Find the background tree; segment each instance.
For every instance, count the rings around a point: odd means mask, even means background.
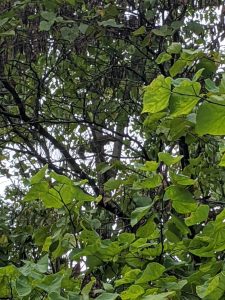
[[[1,173],[12,181],[1,203],[2,209],[0,245],[1,259],[0,277],[2,288],[0,297],[9,299],[224,299],[223,251],[225,247],[224,226],[224,155],[225,115],[224,100],[225,88],[223,43],[224,37],[224,7],[221,1],[112,1],[47,0],[1,1],[0,8],[0,59]]]

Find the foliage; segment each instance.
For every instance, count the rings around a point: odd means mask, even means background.
[[[223,43],[224,7],[219,1],[143,1],[19,0],[3,0],[0,4],[0,123],[1,175],[12,181],[1,198],[0,239],[0,299],[109,300],[194,299],[217,300],[225,298],[224,254],[225,246],[225,170],[225,87]]]

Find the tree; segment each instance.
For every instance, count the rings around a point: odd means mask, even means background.
[[[1,173],[12,181],[1,200],[0,265],[0,299],[150,299],[223,299],[225,295],[223,265],[225,242],[224,178],[225,92],[224,59],[223,48],[225,11],[222,1],[160,1],[150,0],[140,1],[22,0],[2,0],[0,6],[0,50]]]

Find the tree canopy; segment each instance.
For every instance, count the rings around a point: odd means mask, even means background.
[[[97,300],[194,300],[198,299],[213,300],[225,299],[224,255],[225,245],[225,77],[224,69],[225,9],[223,1],[167,0],[101,0],[1,0],[0,8],[0,174],[11,182],[0,199],[1,210],[0,223],[0,299]]]

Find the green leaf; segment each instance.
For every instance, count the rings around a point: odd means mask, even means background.
[[[135,239],[135,234],[133,233],[129,233],[123,232],[125,233],[121,233],[118,237],[118,241],[121,243],[128,243],[128,244],[132,243]]]
[[[187,61],[183,59],[179,59],[175,61],[173,65],[169,70],[170,75],[173,77],[180,73],[182,73],[187,64]]]
[[[220,161],[219,166],[224,167],[225,167],[225,153],[224,153]]]
[[[197,35],[200,35],[203,31],[204,33],[204,27],[199,23],[195,21],[191,21],[187,24],[187,28],[189,29]]]
[[[201,286],[197,286],[196,289],[197,295],[202,299],[207,299],[205,298],[211,294],[213,294],[213,298],[206,298],[213,300],[213,299],[217,300],[221,299],[221,296],[222,295],[223,295],[224,290],[220,292],[223,293],[218,297],[215,295],[218,293],[215,293],[220,284],[220,278],[218,275],[205,282],[205,284]]]
[[[123,182],[122,180],[110,178],[104,185],[105,190],[112,190],[117,189],[121,186]]]
[[[206,134],[217,135],[225,135],[225,125],[224,127],[225,121],[225,106],[209,103],[203,103],[199,108],[197,113],[196,122],[196,130],[197,134],[201,136]]]
[[[141,166],[139,169],[143,171],[149,172],[153,172],[156,171],[159,165],[159,163],[155,161],[146,161],[145,165]]]
[[[115,300],[117,299],[119,295],[116,293],[107,293],[105,292],[103,293],[96,298],[96,300]]]
[[[165,195],[165,198],[173,200],[172,201],[172,205],[175,210],[179,213],[185,214],[188,213],[195,211],[197,208],[197,204],[195,200],[193,198],[191,193],[187,190],[182,187],[178,186],[169,186],[171,187],[167,188]]]
[[[163,26],[162,25],[160,29],[153,29],[152,31],[155,35],[164,37],[167,36],[172,35],[173,31],[173,30],[166,25]]]
[[[105,163],[101,163],[97,165],[97,170],[100,174],[104,174],[105,173],[109,170],[113,168],[113,165],[110,165]]]
[[[30,283],[29,282],[28,278],[22,275],[22,276],[19,277],[16,281],[16,290],[19,296],[19,297],[23,297],[27,296],[31,293],[32,289],[32,287]]]
[[[35,184],[40,182],[44,179],[47,168],[48,170],[48,166],[47,164],[42,168],[31,178],[30,182],[31,184]]]
[[[162,182],[162,178],[161,174],[156,174],[154,175],[150,175],[152,176],[148,178],[148,179],[140,181],[134,182],[133,187],[133,189],[149,189],[154,188],[160,186]]]
[[[221,94],[225,94],[225,73],[223,73],[222,76],[219,87],[219,91]]]
[[[56,188],[49,189],[49,194],[50,194],[55,197],[55,198],[60,200],[61,203],[63,200],[63,203],[68,204],[72,202],[75,198],[76,191],[76,187],[75,187],[71,185],[62,184],[64,185],[59,184],[61,185],[54,187]]]
[[[0,27],[2,27],[4,25],[8,22],[9,18],[2,18],[4,19],[0,19]]]
[[[83,34],[85,34],[89,26],[88,25],[84,23],[80,23],[79,27],[79,31]]]
[[[109,27],[120,28],[125,26],[121,24],[117,24],[115,20],[116,19],[108,19],[108,20],[100,22],[98,22],[98,24],[104,27]]]
[[[180,29],[184,24],[184,22],[182,21],[174,21],[171,23],[171,27],[174,29]]]
[[[169,100],[171,93],[171,83],[172,79],[168,77],[166,79],[163,75],[159,75],[157,78],[152,81],[150,85],[145,88],[143,109],[142,113],[146,112],[155,113],[160,111],[164,109],[168,106]]]
[[[145,118],[144,124],[143,124],[146,129],[151,129],[153,127],[154,129],[154,126],[157,122],[158,121],[160,120],[168,114],[165,112],[159,112],[157,113],[149,114],[146,119]]]
[[[171,59],[172,57],[171,55],[165,52],[161,52],[163,53],[160,53],[156,60],[157,65],[158,64],[161,64]]]
[[[170,54],[179,54],[181,52],[182,48],[181,44],[176,42],[174,42],[167,48],[167,52]]]
[[[144,196],[134,196],[133,199],[137,207],[139,207],[148,206],[151,202],[152,204],[152,199],[150,197]]]
[[[205,86],[207,90],[213,93],[219,93],[219,87],[215,86],[217,85],[210,79],[209,78],[205,79]]]
[[[0,36],[4,36],[2,37],[7,36],[14,36],[15,35],[15,31],[13,30],[9,30],[7,31],[2,32],[1,31]]]
[[[56,15],[54,12],[48,11],[41,11],[41,14],[42,18],[46,20],[47,21],[55,21]]]
[[[202,69],[202,68],[204,69],[202,74],[204,75],[202,76],[208,77],[212,76],[216,71],[217,70],[217,66],[214,60],[213,59],[213,58],[204,57],[200,59],[198,64],[196,66],[196,70]]]
[[[69,185],[73,185],[73,181],[69,178],[63,175],[57,174],[56,172],[52,171],[50,174],[51,178],[55,179],[57,182],[58,183]]]
[[[176,292],[172,291],[171,292],[167,292],[153,295],[150,295],[142,297],[142,299],[140,300],[167,300],[172,299],[174,298],[170,298],[176,295]]]
[[[197,224],[198,224],[204,221],[208,218],[209,208],[209,206],[207,205],[201,205],[197,207],[196,211],[192,212],[190,216],[189,217],[185,219],[185,223],[187,226],[191,226]]]
[[[141,27],[134,31],[133,32],[132,34],[135,36],[137,36],[145,34],[146,30],[144,26],[141,26]]]
[[[36,270],[41,273],[44,273],[48,271],[48,255],[43,256],[37,263],[36,266]]]
[[[42,31],[50,31],[51,28],[54,23],[53,22],[45,21],[41,21],[40,23],[39,30]]]
[[[196,183],[196,180],[194,180],[182,174],[176,174],[172,172],[170,172],[170,174],[172,181],[174,184],[183,185],[192,185]]]
[[[40,198],[43,202],[45,207],[48,208],[59,208],[63,207],[63,203],[58,195],[58,197],[56,197],[56,196],[49,193],[40,193]]]
[[[66,0],[66,2],[72,5],[75,5],[77,1],[78,0]]]
[[[148,212],[152,206],[152,204],[144,207],[139,207],[134,210],[131,214],[131,225],[132,227],[140,221]]]
[[[40,225],[40,227],[36,229],[33,235],[33,239],[34,239],[36,245],[39,246],[43,246],[44,242],[48,235],[48,227],[41,227]]]
[[[31,201],[41,199],[41,197],[44,193],[44,196],[47,192],[48,194],[49,186],[48,182],[44,181],[37,183],[32,185],[29,191],[28,192],[25,196],[23,200],[24,201]]]
[[[61,287],[61,283],[63,278],[63,275],[59,273],[55,273],[57,274],[52,274],[44,277],[41,281],[37,283],[37,287],[38,287],[43,290],[49,293],[55,292],[59,292]]]
[[[76,200],[82,202],[86,202],[86,201],[88,202],[95,201],[95,197],[92,196],[83,191],[80,187],[76,186],[73,187],[74,192],[74,196]]]
[[[144,294],[145,292],[144,288],[138,285],[131,285],[127,290],[123,291],[120,295],[122,300],[125,300],[136,299],[140,296]]]
[[[180,218],[174,215],[172,215],[172,216],[167,224],[172,223],[176,226],[176,228],[180,231],[182,235],[186,235],[190,233],[190,230],[189,229],[184,222],[183,218]]]
[[[79,31],[78,27],[62,27],[60,30],[61,34],[63,39],[69,41],[69,42],[73,42],[79,35]]]
[[[9,278],[16,277],[19,273],[18,269],[13,265],[7,265],[9,266],[1,267],[0,268],[0,277],[3,277],[8,276]]]
[[[138,228],[137,233],[136,232],[137,237],[143,238],[147,238],[155,231],[156,225],[151,219],[149,220],[148,220],[146,224],[141,226],[141,227]]]
[[[124,284],[132,283],[136,280],[138,275],[143,272],[139,269],[132,269],[125,273],[123,277],[122,278],[115,281],[115,287],[117,287]]]
[[[181,161],[181,160],[183,156],[177,156],[175,157],[169,154],[170,153],[159,152],[158,154],[159,160],[163,162],[168,166],[175,164]]]
[[[135,283],[139,284],[142,283],[146,283],[150,281],[153,281],[161,277],[164,272],[166,268],[162,265],[158,263],[154,262],[150,263],[149,263],[143,272],[143,273],[139,279],[137,279]]]
[[[93,286],[96,281],[96,280],[93,276],[90,281],[84,286],[81,292],[81,294],[85,297],[86,297],[85,299],[90,299],[89,298],[89,297],[87,298],[87,296],[88,296]]]
[[[45,239],[45,241],[43,245],[42,250],[48,252],[49,250],[49,248],[52,242],[52,238],[53,237],[49,236]]]
[[[195,73],[195,74],[192,81],[193,81],[193,82],[198,80],[201,76],[204,70],[204,68],[200,69]]]
[[[192,82],[188,80],[183,80],[180,85],[174,88],[171,95],[169,105],[170,111],[172,116],[175,117],[182,115],[186,115],[189,114],[196,105],[200,99],[199,95],[201,87],[200,83],[196,82]]]
[[[52,293],[48,294],[48,299],[51,300],[66,300],[69,298],[62,297],[60,294],[60,292],[50,292]]]

